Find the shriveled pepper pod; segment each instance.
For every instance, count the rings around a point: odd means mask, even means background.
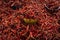
[[[30,19],[30,23],[33,24],[35,24],[37,21],[38,20]]]
[[[60,7],[59,6],[55,6],[55,7],[51,9],[46,5],[45,6],[45,7],[48,13],[49,12],[51,14],[53,14],[59,11],[60,9]]]
[[[25,23],[30,24],[34,24],[38,21],[35,19],[29,19],[25,18],[23,19]]]
[[[59,19],[57,23],[60,24],[60,20]]]

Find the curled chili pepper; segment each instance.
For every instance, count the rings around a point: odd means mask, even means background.
[[[38,21],[37,20],[31,19],[27,19],[25,18],[23,19],[25,23],[30,24],[34,24]]]
[[[51,9],[46,5],[45,6],[45,7],[47,11],[48,12],[52,14],[56,12],[58,12],[59,9],[60,11],[60,7],[58,6],[55,7]]]

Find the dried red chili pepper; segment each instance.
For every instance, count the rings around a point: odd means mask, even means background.
[[[51,14],[55,14],[54,13],[59,11],[60,7],[59,9],[59,6],[55,7],[52,9],[50,9],[46,4],[45,6],[46,10]]]
[[[60,24],[60,20],[59,19],[57,23]]]

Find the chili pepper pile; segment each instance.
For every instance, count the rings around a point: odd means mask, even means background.
[[[60,40],[60,0],[0,0],[0,40]]]

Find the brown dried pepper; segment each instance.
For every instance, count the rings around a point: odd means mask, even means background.
[[[37,20],[31,19],[27,19],[25,18],[23,19],[25,23],[30,24],[34,24],[38,21]]]

